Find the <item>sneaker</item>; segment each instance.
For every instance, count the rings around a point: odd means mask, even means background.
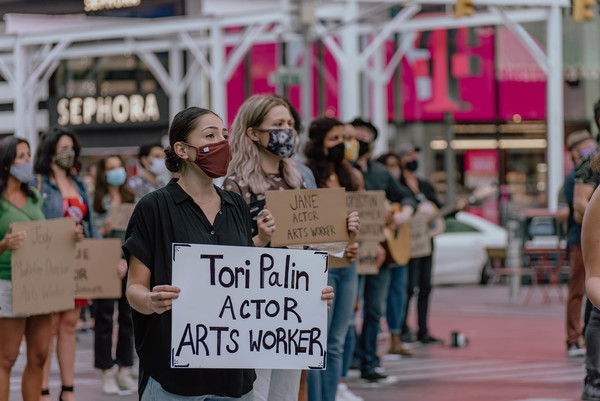
[[[586,349],[582,347],[577,343],[575,343],[568,346],[566,353],[568,357],[578,357],[585,356],[586,352]]]
[[[337,389],[335,400],[336,401],[363,401],[365,400],[361,397],[355,394],[347,387],[346,383],[339,383]]]
[[[411,331],[403,333],[400,336],[401,341],[405,343],[409,343],[416,342],[416,335]]]
[[[586,376],[584,384],[584,388],[582,393],[581,400],[586,401],[600,401],[600,379],[590,379]]]
[[[123,368],[118,371],[116,376],[116,380],[121,390],[130,391],[137,391],[138,387],[138,383],[132,376],[131,369],[127,368]]]
[[[428,334],[427,334],[419,339],[419,341],[423,344],[430,345],[435,344],[439,345],[443,345],[443,341],[434,337],[433,337]]]
[[[367,372],[362,372],[361,374],[361,378],[369,382],[378,382],[387,378],[387,376],[383,374],[379,373],[374,370]]]
[[[104,370],[102,376],[102,390],[104,394],[114,395],[119,394],[120,390],[119,386],[116,380],[115,373],[110,370]]]

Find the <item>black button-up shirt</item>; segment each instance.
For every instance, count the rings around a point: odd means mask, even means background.
[[[237,194],[216,188],[221,200],[221,209],[216,216],[212,226],[201,209],[179,185],[176,180],[172,180],[167,186],[143,197],[136,206],[127,229],[123,250],[127,260],[132,255],[138,258],[151,272],[150,287],[172,284],[172,243],[216,244],[220,245],[253,246],[249,212],[246,202]],[[141,395],[150,376],[159,382],[166,391],[179,395],[196,396],[209,394],[221,396],[239,397],[252,389],[255,373],[253,369],[170,369],[171,337],[171,310],[161,314],[143,315],[134,310],[132,315],[134,327],[136,349],[140,358],[141,384],[139,391]]]

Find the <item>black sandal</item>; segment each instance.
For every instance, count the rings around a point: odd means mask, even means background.
[[[46,395],[50,395],[49,390],[50,389],[43,389],[41,390],[41,394],[42,396]]]
[[[63,385],[61,389],[61,392],[59,396],[59,401],[63,401],[63,393],[66,392],[72,392],[74,391],[74,387],[72,386],[65,386]]]

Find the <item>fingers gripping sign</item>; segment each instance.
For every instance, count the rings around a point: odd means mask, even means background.
[[[0,249],[7,250],[15,250],[19,248],[22,244],[25,238],[26,234],[24,231],[13,233],[13,227],[11,223],[5,236],[0,243]]]
[[[272,235],[276,228],[275,223],[275,219],[268,209],[263,209],[257,216],[257,225],[259,233],[258,234],[261,241],[266,246],[271,240]]]
[[[171,309],[173,300],[179,297],[180,288],[174,286],[166,285],[159,285],[155,286],[149,294],[149,305],[152,310],[157,314],[161,314]]]

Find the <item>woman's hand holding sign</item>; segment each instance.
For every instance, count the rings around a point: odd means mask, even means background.
[[[260,247],[265,246],[271,242],[271,238],[274,230],[275,230],[275,219],[269,211],[268,209],[263,209],[257,216],[258,237],[258,241],[255,241],[255,245]]]
[[[12,225],[10,225],[8,230],[4,238],[0,242],[0,252],[3,252],[7,250],[15,250],[19,248],[23,242],[25,238],[25,232],[23,231],[15,233],[12,233]]]
[[[180,290],[179,287],[168,285],[159,285],[155,286],[149,294],[149,307],[154,313],[161,314],[171,309],[173,299],[178,298]]]
[[[329,286],[326,286],[322,291],[321,295],[321,299],[327,301],[328,309],[329,310],[330,310],[330,306],[333,304],[334,294],[335,296],[333,287]]]
[[[358,254],[358,243],[353,241],[357,236],[359,232],[360,226],[360,221],[358,211],[354,211],[348,215],[347,220],[347,229],[350,236],[350,241],[346,247],[345,252],[350,261],[354,261]]]

